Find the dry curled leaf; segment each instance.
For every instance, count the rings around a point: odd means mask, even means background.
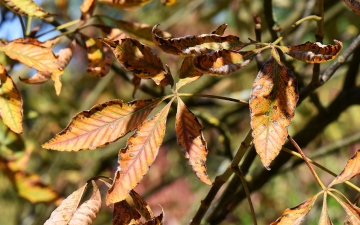
[[[152,32],[152,37],[155,44],[162,50],[167,53],[176,55],[187,56],[194,56],[200,54],[205,54],[213,51],[225,49],[230,50],[239,50],[244,47],[245,44],[240,41],[238,37],[231,35],[227,36],[223,36],[215,34],[191,35],[183,37],[175,38],[166,38],[160,37],[157,33],[157,27],[160,25],[154,25]]]
[[[23,129],[22,127],[23,111],[23,103],[21,95],[12,79],[7,73],[5,69],[1,63],[0,66],[0,117],[3,121],[6,126],[7,126],[13,131],[17,133],[22,133]]]
[[[340,52],[342,48],[342,42],[335,40],[333,41],[337,44],[335,45],[324,45],[318,42],[313,43],[311,42],[306,42],[305,44],[294,46],[286,46],[288,47],[283,46],[279,47],[284,53],[296,59],[309,63],[321,63],[329,61],[334,59]]]
[[[356,0],[343,0],[346,5],[351,9],[358,15],[360,15],[360,1]]]
[[[106,4],[119,9],[124,9],[136,7],[142,6],[147,4],[151,2],[153,0],[99,0],[99,2]]]
[[[154,108],[163,100],[161,99],[151,99],[147,100],[135,100],[124,104],[121,100],[112,100],[95,106],[88,111],[84,111],[78,114],[74,117],[66,128],[49,141],[42,146],[43,148],[62,151],[78,151],[84,149],[95,149],[115,141],[137,128],[146,118],[152,110]]]
[[[139,220],[141,217],[142,216],[125,201],[127,200],[122,200],[124,201],[116,202],[114,205],[113,217],[112,222],[113,225],[132,225],[139,224]]]
[[[164,86],[169,85],[173,86],[174,81],[169,69],[167,65],[164,66],[162,62],[158,56],[153,52],[151,48],[145,45],[134,39],[129,38],[125,38],[120,41],[112,41],[108,39],[101,40],[110,47],[118,61],[123,65],[125,69],[133,73],[137,76],[143,79],[147,79],[151,78],[157,85]]]
[[[162,209],[162,213],[148,221],[142,224],[143,225],[160,225],[164,224],[164,214]]]
[[[132,198],[136,208],[143,217],[147,220],[151,220],[154,216],[154,215],[150,207],[140,195],[133,190],[131,190],[130,193],[131,198]]]
[[[138,127],[136,131],[127,141],[127,146],[123,149],[121,149],[118,155],[118,160],[119,166],[115,174],[114,182],[107,194],[107,204],[109,204],[124,200],[132,189],[136,187],[148,170],[154,161],[158,153],[159,148],[163,140],[165,134],[166,122],[167,117],[172,101],[170,101],[163,109],[154,116],[146,120]]]
[[[284,66],[277,64],[276,60],[272,57],[271,59],[264,63],[253,84],[249,103],[251,115],[251,126],[253,131],[252,133],[256,150],[264,166],[268,169],[271,162],[279,153],[288,136],[288,132],[287,128],[293,118],[299,94],[298,93],[297,82],[295,77],[291,70]]]
[[[343,171],[333,180],[329,186],[330,187],[331,187],[337,184],[342,183],[353,178],[354,177],[360,174],[360,150],[357,150],[354,156],[353,156],[348,160],[346,165]]]
[[[47,12],[46,12],[32,0],[1,0],[4,5],[15,13],[21,15],[32,17],[42,18],[46,18],[51,16],[53,15]]]
[[[181,99],[177,97],[178,103],[176,117],[176,122],[175,127],[177,138],[178,143],[186,159],[187,158],[190,165],[200,180],[209,185],[213,184],[210,181],[206,170],[206,157],[208,152],[205,139],[204,139],[202,131],[202,127],[195,115],[189,110]]]

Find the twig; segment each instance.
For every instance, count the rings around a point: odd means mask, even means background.
[[[26,37],[26,29],[21,15],[17,15],[19,19],[22,29],[23,35],[23,37]]]
[[[353,54],[352,58],[349,64],[348,70],[344,80],[343,89],[346,89],[351,88],[356,86],[356,80],[359,69],[360,61],[360,47],[357,47]]]
[[[25,35],[28,36],[29,36],[30,32],[31,34],[31,29],[32,17],[28,17],[27,20],[26,32]]]
[[[309,32],[309,27],[307,23],[305,26],[305,24],[300,27],[299,27],[297,31],[293,33],[292,44],[293,45],[298,45],[301,39],[304,35],[304,34]],[[303,18],[309,16],[312,12],[313,7],[315,6],[316,0],[308,0],[306,4],[303,12],[301,18]]]
[[[274,29],[275,23],[273,16],[272,4],[272,0],[263,0],[263,7],[264,11],[265,19],[273,41],[274,41],[278,38],[278,34],[276,30]]]
[[[261,42],[261,31],[262,33],[261,24],[261,17],[259,15],[255,14],[254,16],[255,28],[255,32],[256,40],[257,42]],[[255,57],[258,69],[259,70],[261,69],[263,62],[263,58],[261,54],[256,54],[256,56]],[[256,45],[256,48],[261,48],[261,46],[260,45]]]
[[[246,101],[240,100],[227,97],[220,96],[214,95],[200,94],[184,93],[178,93],[178,96],[187,97],[200,97],[211,98],[225,100],[234,102],[246,105],[250,104]]]

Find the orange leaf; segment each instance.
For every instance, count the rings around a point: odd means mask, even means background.
[[[199,178],[200,180],[209,185],[212,184],[208,177],[205,164],[206,160],[206,156],[208,152],[205,141],[203,137],[202,131],[202,127],[195,115],[189,110],[181,99],[177,97],[178,102],[176,117],[176,122],[175,127],[178,143],[185,157],[188,161],[193,170]]]
[[[354,177],[360,174],[360,148],[355,154],[354,156],[353,156],[348,160],[346,165],[343,171],[333,180],[329,186],[330,187],[331,187],[337,184],[342,183],[353,178]]]
[[[351,9],[358,15],[360,15],[360,2],[357,0],[343,0],[346,5]]]
[[[116,0],[99,0],[99,2],[106,4],[119,9],[123,9],[136,7],[145,5],[151,2],[153,0],[120,0],[122,1]]]
[[[292,57],[299,60],[310,63],[321,63],[329,61],[334,59],[340,52],[342,48],[342,42],[335,40],[333,41],[337,44],[335,45],[324,45],[318,42],[313,43],[311,42],[306,42],[305,44],[294,46],[290,46],[284,47],[286,46],[278,47],[286,54],[287,54]]]
[[[194,56],[200,54],[205,54],[217,50],[228,49],[235,50],[239,50],[244,47],[245,44],[240,41],[238,37],[231,35],[222,37],[221,35],[213,34],[207,34],[192,36],[191,35],[183,37],[175,38],[163,38],[156,34],[158,25],[154,25],[152,32],[152,37],[155,44],[165,52],[167,53],[184,56]]]
[[[360,224],[360,208],[348,202],[345,202],[340,199],[335,195],[332,195],[333,198],[342,206],[345,211],[347,215],[347,220],[351,223],[349,224],[355,225]]]
[[[83,0],[83,2],[80,6],[80,9],[82,13],[81,18],[82,23],[83,23],[88,20],[91,16],[95,8],[96,4],[96,0]]]
[[[143,217],[147,220],[151,220],[154,216],[154,215],[150,207],[139,194],[132,190],[130,192],[130,196],[131,196],[135,205],[137,209]]]
[[[169,6],[174,4],[178,1],[176,0],[161,0],[162,4],[166,6]]]
[[[325,199],[324,200],[321,214],[318,225],[333,225],[333,224],[330,218],[329,217],[327,207],[326,195],[324,197]]]
[[[292,208],[289,208],[284,211],[281,217],[280,217],[274,222],[270,224],[272,225],[300,225],[303,221],[313,206],[314,203],[318,196],[319,195],[316,195],[311,198],[303,202],[299,205]]]
[[[125,69],[132,72],[137,76],[143,79],[151,78],[157,85],[164,86],[169,85],[173,86],[173,78],[168,67],[164,68],[164,66],[159,57],[153,52],[151,48],[147,46],[142,44],[138,41],[134,39],[129,38],[125,38],[120,41],[113,41],[106,39],[101,40],[106,44],[112,49],[115,56],[119,62],[123,65]]]
[[[13,131],[17,133],[22,133],[23,129],[22,129],[23,107],[22,109],[23,104],[22,97],[15,84],[11,78],[7,73],[5,69],[1,63],[0,66],[0,117],[3,121],[6,126],[7,126]]]
[[[138,222],[141,217],[141,216],[136,210],[131,208],[130,205],[125,201],[127,200],[122,200],[124,201],[117,202],[114,204],[114,208],[112,224],[115,225],[127,225],[138,224]]]
[[[87,187],[87,182],[86,184],[74,192],[70,195],[64,200],[62,202],[51,214],[49,219],[46,221],[44,225],[50,225],[55,224],[60,225],[64,225],[68,224],[76,210],[79,204],[84,192],[86,187]]]
[[[151,99],[149,100],[135,100],[128,103],[124,103],[120,100],[113,100],[94,106],[88,111],[83,111],[75,116],[67,127],[53,138],[42,146],[44,148],[62,151],[78,151],[84,149],[95,149],[115,141],[132,131],[140,124],[144,121],[154,107],[155,108],[163,99]]]
[[[119,166],[116,172],[113,184],[112,185],[107,194],[107,204],[109,204],[124,200],[132,189],[136,187],[148,170],[154,161],[158,153],[159,148],[164,138],[166,125],[166,120],[172,101],[170,101],[163,109],[154,116],[144,122],[138,127],[136,132],[128,139],[126,148],[120,150],[118,157]]]
[[[284,66],[277,64],[273,57],[263,65],[256,78],[253,84],[249,105],[250,105],[252,134],[256,150],[259,155],[264,166],[268,169],[271,162],[279,153],[288,135],[288,131],[287,128],[294,116],[298,95],[297,82],[295,77],[291,70]]]
[[[201,72],[213,75],[226,75],[234,72],[244,67],[250,63],[256,53],[260,52],[259,50],[247,51],[239,51],[222,50],[218,51],[212,52],[205,55],[201,55],[194,57],[193,61],[193,65]]]

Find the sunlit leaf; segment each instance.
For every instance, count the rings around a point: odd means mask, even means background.
[[[244,67],[249,64],[255,55],[260,50],[246,51],[239,51],[221,50],[219,51],[211,52],[207,54],[194,57],[193,62],[194,67],[203,73],[214,75],[226,75],[234,72]]]
[[[127,70],[134,73],[137,76],[143,79],[151,78],[157,85],[164,86],[169,85],[173,86],[173,78],[167,65],[165,67],[159,57],[147,46],[142,44],[138,41],[134,39],[129,38],[125,38],[120,41],[112,41],[107,39],[103,39],[103,42],[107,44],[112,49],[114,54],[117,59],[124,67]]]
[[[163,100],[161,99],[151,99],[147,100],[135,100],[128,103],[124,103],[120,100],[113,100],[94,106],[88,111],[81,112],[74,117],[66,128],[49,141],[42,146],[43,148],[64,151],[78,151],[84,149],[95,149],[115,141],[137,128],[137,126],[143,122],[152,110],[154,108]]]
[[[136,208],[143,217],[147,220],[151,220],[154,216],[154,215],[150,207],[145,201],[139,194],[132,190],[130,192],[130,196],[131,196],[136,207]]]
[[[22,128],[23,108],[22,107],[23,103],[21,95],[12,79],[7,73],[4,67],[0,63],[0,117],[3,121],[6,126],[7,126],[13,131],[17,133],[22,133],[23,129]]]
[[[156,33],[158,25],[154,25],[152,32],[152,37],[155,44],[162,50],[167,53],[184,56],[194,56],[200,54],[205,54],[217,50],[228,49],[235,50],[239,50],[244,47],[245,44],[240,41],[238,37],[231,35],[227,36],[223,36],[215,34],[207,34],[192,36],[194,35],[176,38],[165,38],[161,37]]]
[[[29,16],[30,17],[45,18],[53,15],[47,12],[46,12],[32,0],[1,0],[4,5],[15,13],[21,15]]]
[[[92,224],[92,223],[96,217],[97,213],[98,213],[101,206],[101,197],[100,192],[95,182],[93,181],[92,180],[93,189],[93,193],[89,200],[88,200],[81,204],[79,208],[75,211],[69,223],[67,224],[72,225],[77,225],[81,224],[82,225],[88,225]]]
[[[318,42],[313,43],[311,42],[306,42],[305,44],[294,46],[283,46],[279,47],[284,53],[289,55],[294,58],[305,62],[312,63],[321,63],[329,61],[334,59],[340,52],[342,48],[342,42],[335,40],[333,41],[337,44],[335,45],[324,45]]]
[[[279,153],[288,135],[288,131],[287,128],[293,118],[299,94],[298,93],[297,82],[295,77],[291,70],[284,66],[277,64],[273,57],[265,63],[264,63],[253,84],[249,105],[250,105],[252,134],[256,150],[259,155],[264,166],[268,169],[271,162]]]
[[[309,212],[313,206],[314,203],[318,196],[319,195],[316,195],[311,198],[303,202],[299,205],[292,208],[289,208],[284,211],[281,217],[280,217],[274,222],[270,224],[272,225],[299,225],[304,221],[305,217]]]
[[[176,117],[176,122],[175,127],[177,138],[178,143],[186,159],[187,158],[190,165],[200,180],[209,185],[212,184],[210,180],[206,171],[206,157],[208,152],[206,144],[202,132],[202,127],[195,115],[189,110],[181,99],[177,97],[178,103]]]
[[[114,225],[133,225],[138,224],[138,222],[141,217],[141,216],[136,210],[132,209],[128,203],[127,204],[126,200],[122,200],[124,201],[116,202],[114,205],[114,209],[112,223]]]
[[[169,6],[174,4],[178,1],[176,0],[161,0],[162,4],[166,5],[164,6]]]
[[[360,208],[350,203],[346,202],[345,202],[339,198],[335,195],[332,195],[332,196],[342,207],[345,211],[347,215],[347,219],[352,225],[356,225],[360,224]]]
[[[329,186],[330,187],[337,184],[342,183],[353,178],[354,177],[360,174],[360,149],[358,150],[357,150],[354,156],[353,156],[348,160],[346,165],[343,171],[333,180]]]
[[[351,9],[358,15],[360,15],[360,1],[356,0],[343,0],[346,5]]]
[[[84,192],[86,187],[87,187],[87,182],[86,184],[74,192],[61,202],[61,204],[51,213],[50,218],[46,221],[44,225],[50,225],[54,224],[61,225],[67,225],[73,216],[79,204]]]
[[[107,204],[109,204],[124,200],[132,189],[136,187],[148,170],[154,161],[158,153],[159,148],[164,138],[166,125],[166,120],[172,101],[170,101],[163,109],[154,116],[144,122],[139,126],[134,134],[128,139],[126,148],[120,150],[118,157],[119,166],[116,172],[113,184],[107,194]]]
[[[111,6],[119,9],[123,9],[136,7],[145,5],[151,2],[153,0],[120,0],[122,1],[116,0],[99,0],[99,2],[110,5]]]
[[[111,68],[112,60],[112,54],[110,49],[100,41],[96,39],[89,37],[85,37],[86,39],[85,43],[87,48],[87,52],[88,52],[87,56],[89,64],[88,65],[87,72],[91,75],[97,77],[103,77],[108,74]]]
[[[83,21],[83,23],[90,18],[95,8],[97,0],[83,0],[83,2],[80,6],[80,9],[82,13],[81,17],[81,21]]]

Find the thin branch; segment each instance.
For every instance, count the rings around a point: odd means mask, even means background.
[[[278,38],[278,34],[276,30],[275,29],[275,24],[276,24],[274,19],[273,16],[272,4],[272,0],[263,0],[263,6],[265,18],[268,28],[269,32],[270,30],[271,37],[273,41],[277,39]]]
[[[246,105],[250,104],[246,101],[240,100],[227,97],[213,95],[201,94],[185,93],[178,93],[178,96],[187,97],[200,97],[211,98],[225,100],[234,102]]]
[[[344,80],[343,89],[346,89],[351,88],[356,86],[356,78],[358,74],[359,70],[360,62],[360,47],[357,47],[353,54],[351,61],[350,61],[348,70]]]
[[[24,23],[24,22],[21,15],[17,15],[19,19],[21,26],[22,27],[23,37],[26,37],[26,29]]]

